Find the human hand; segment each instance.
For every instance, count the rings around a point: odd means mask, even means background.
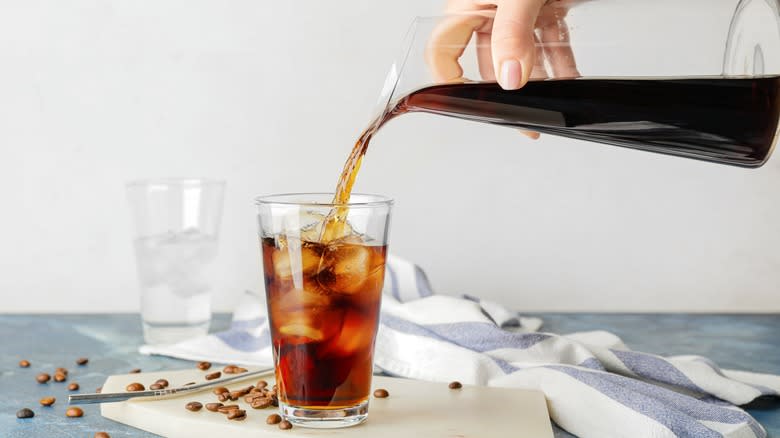
[[[448,16],[433,31],[426,50],[426,60],[437,81],[446,82],[462,80],[463,71],[459,60],[472,37],[476,36],[479,69],[483,80],[496,80],[502,88],[509,90],[521,88],[531,78],[573,78],[579,76],[569,42],[568,28],[565,21],[569,2],[557,0],[449,0],[446,9]]]

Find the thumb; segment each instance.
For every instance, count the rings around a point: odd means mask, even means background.
[[[498,3],[492,31],[492,57],[494,61],[494,68],[497,73],[497,79],[501,87],[508,90],[518,89],[527,82],[535,63],[534,28],[535,22],[541,8],[544,4],[545,0],[505,0]]]

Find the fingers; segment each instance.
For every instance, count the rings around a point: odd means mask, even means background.
[[[521,130],[519,130],[520,134],[521,134],[532,140],[536,140],[540,138],[540,133],[535,131]]]
[[[569,30],[565,20],[566,10],[555,7],[549,6],[544,8],[537,21],[537,27],[541,39],[545,59],[547,59],[551,70],[550,76],[554,78],[575,78],[580,76],[570,44],[569,35]]]
[[[491,32],[477,32],[477,59],[481,78],[486,81],[495,81],[496,77],[493,65],[493,61],[491,53]]]
[[[503,0],[498,2],[498,6],[493,24],[492,41],[492,54],[494,66],[498,82],[504,89],[510,90],[522,87],[528,80],[535,64],[534,23],[545,0]]]
[[[459,59],[462,55],[476,29],[480,29],[489,18],[485,16],[470,14],[448,16],[434,28],[425,50],[425,58],[436,82],[449,82],[462,78],[463,70],[459,63]]]

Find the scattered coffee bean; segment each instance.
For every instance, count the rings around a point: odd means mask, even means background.
[[[131,392],[144,391],[145,389],[144,385],[141,384],[141,383],[135,382],[126,386],[126,391]]]
[[[450,382],[448,386],[451,389],[458,389],[462,388],[462,384],[461,383],[457,381],[452,381],[454,382]]]
[[[229,392],[229,390],[225,387],[221,387],[221,386],[213,389],[212,392],[213,394],[218,395],[220,394]]]
[[[238,367],[235,365],[226,365],[223,369],[222,371],[226,374],[235,374],[235,371]]]
[[[47,407],[52,405],[55,403],[56,399],[55,397],[44,397],[39,400],[39,403],[43,406],[47,406]]]
[[[213,380],[221,377],[221,372],[217,371],[218,372],[211,373],[206,375],[205,378],[207,380]]]
[[[283,430],[287,430],[292,429],[293,425],[288,421],[286,420],[282,420],[278,425],[279,429]]]
[[[272,425],[279,424],[282,420],[281,416],[277,414],[270,414],[266,419],[266,423],[270,425]]]
[[[59,367],[55,369],[55,374],[60,373],[58,374],[63,374],[67,376],[68,374],[68,370],[65,368]]]
[[[269,398],[262,397],[258,397],[250,402],[250,406],[254,409],[265,409],[271,406],[273,401]]]
[[[389,392],[385,389],[379,388],[381,389],[376,389],[373,393],[374,397],[379,398],[386,398],[389,396]]]
[[[108,433],[104,432],[97,432],[94,434],[94,438],[110,438],[110,436]]]
[[[278,397],[276,394],[272,394],[271,396],[272,406],[277,407],[279,406],[278,401]]]
[[[160,390],[165,389],[163,388],[165,387],[158,383],[154,383],[149,386],[150,391],[151,390]]]
[[[166,388],[169,386],[169,382],[165,379],[158,379],[158,380],[154,382],[161,385],[165,388]]]
[[[227,419],[230,420],[243,421],[246,417],[246,410],[236,409],[231,411],[227,414]]]
[[[66,411],[65,415],[68,417],[75,418],[82,417],[83,415],[83,411],[81,408],[77,407],[69,407]]]
[[[48,374],[44,373],[41,373],[36,376],[36,378],[37,382],[43,384],[43,383],[47,383],[51,378],[52,377]]]
[[[81,357],[76,360],[76,364],[80,366],[82,366],[86,365],[89,361],[89,359],[85,357]]]
[[[101,393],[102,391],[102,386],[97,388],[96,387],[95,393]]]
[[[67,375],[59,372],[56,372],[53,379],[56,382],[64,382],[66,379],[67,381]]]
[[[216,412],[219,410],[217,409],[223,406],[223,404],[221,403],[207,403],[205,406],[207,410],[211,411],[212,412]]]
[[[130,369],[129,374],[134,374],[141,373],[142,370],[139,368],[131,370]]]
[[[230,399],[230,394],[227,392],[223,392],[225,393],[220,393],[217,397],[217,399],[221,402],[229,401]]]
[[[263,380],[259,380],[256,384],[256,387],[260,389],[265,389],[268,385],[267,381]]]
[[[75,391],[79,390],[80,387],[78,383],[74,382],[68,385],[68,390],[71,391]]]
[[[22,360],[20,361],[19,362],[19,367],[26,368],[30,367],[30,362],[26,360]]]
[[[196,412],[201,410],[203,406],[200,402],[194,401],[186,404],[185,408],[190,411]]]
[[[209,370],[210,369],[212,365],[210,362],[205,362],[205,361],[197,364],[197,368],[203,371]]]
[[[238,405],[223,405],[217,409],[218,412],[223,413],[227,413],[233,410],[236,410],[240,408]]]
[[[34,413],[31,409],[25,408],[24,408],[16,412],[16,417],[21,419],[34,417]]]
[[[241,367],[237,367],[235,370],[236,374],[243,373],[247,372],[248,370],[245,368]]]

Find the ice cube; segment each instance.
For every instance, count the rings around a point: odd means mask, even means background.
[[[320,255],[316,252],[312,246],[295,239],[288,238],[284,248],[275,250],[272,255],[272,259],[275,275],[282,280],[288,280],[294,277],[300,278],[301,274],[309,275],[313,275],[317,273],[320,262]]]
[[[306,338],[312,341],[321,341],[324,337],[322,331],[308,325],[302,324],[287,324],[280,327],[279,332],[286,336],[292,336]]]
[[[334,337],[342,325],[341,320],[343,311],[325,292],[302,289],[292,289],[270,302],[272,322],[282,335],[301,338],[287,341],[298,343],[321,340],[327,337]]]
[[[339,334],[330,341],[328,341],[327,354],[337,356],[347,356],[352,355],[358,352],[366,352],[370,351],[371,345],[374,340],[376,322],[364,314],[351,308],[345,312],[342,325]]]
[[[271,302],[272,310],[277,310],[283,313],[288,313],[300,310],[311,309],[317,307],[327,306],[331,304],[331,300],[328,296],[318,292],[304,289],[292,289],[281,294],[281,296]]]
[[[326,248],[323,254],[318,278],[321,285],[331,292],[353,294],[362,290],[364,282],[372,272],[372,252],[367,246],[340,240]]]

